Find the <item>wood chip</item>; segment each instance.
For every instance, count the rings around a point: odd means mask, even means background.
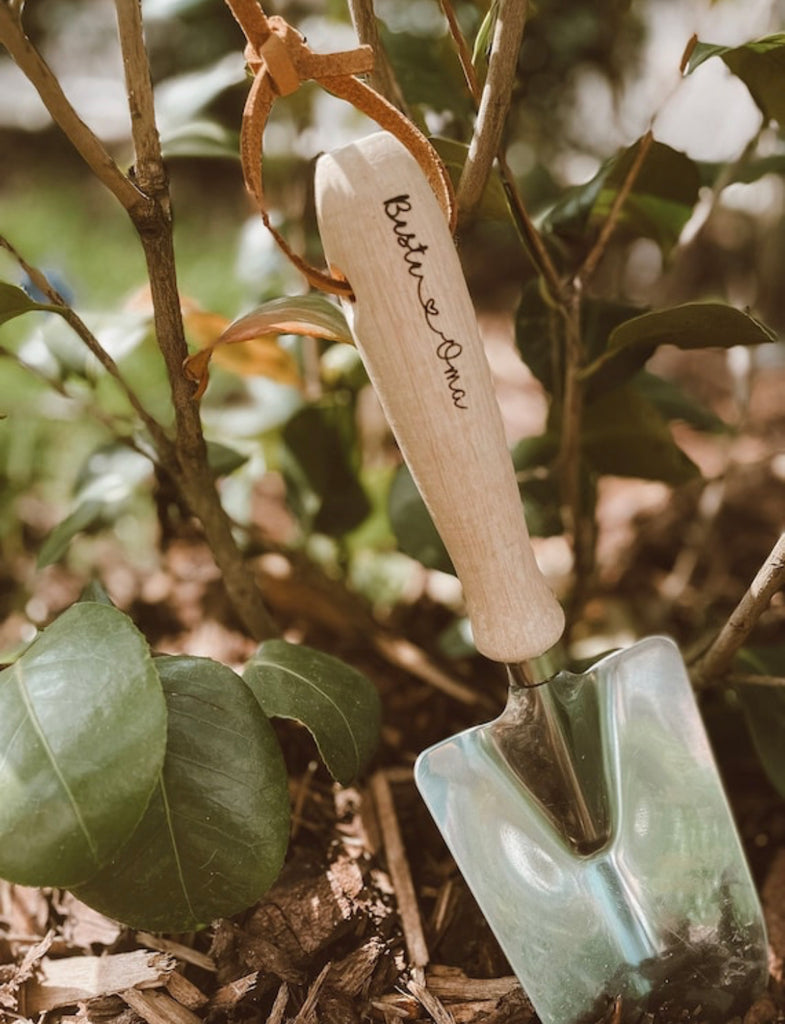
[[[266,1024],[280,1024],[283,1020],[289,997],[289,992],[288,985],[284,982],[279,988],[277,995],[270,1013],[267,1020]]]
[[[450,1002],[487,1001],[500,999],[519,987],[518,979],[513,976],[489,979],[477,979],[468,977],[459,969],[450,968],[446,969],[434,964],[427,972],[427,989],[440,999]]]
[[[769,943],[769,970],[774,979],[780,983],[785,979],[785,849],[780,849],[775,855],[761,890],[761,900]]]
[[[20,964],[11,969],[11,977],[0,986],[0,1008],[11,1011],[16,1011],[21,1009],[24,1013],[28,1012],[25,988],[34,979],[40,964],[51,946],[54,938],[54,931],[49,931],[45,937],[29,949]]]
[[[369,941],[349,954],[342,960],[333,964],[328,979],[330,989],[350,997],[358,997],[371,977],[378,962],[385,948],[385,943],[378,937],[372,937]]]
[[[233,1008],[251,991],[255,988],[259,975],[259,971],[254,971],[223,986],[214,993],[210,1002],[211,1009],[218,1011],[225,1012]],[[286,988],[285,982],[282,988]]]
[[[468,706],[482,705],[487,704],[487,700],[482,693],[454,679],[433,662],[423,650],[406,639],[376,633],[371,637],[373,645],[391,664],[403,669],[439,691]]]
[[[216,972],[216,965],[213,959],[207,955],[186,945],[162,938],[140,930],[135,936],[137,943],[148,948],[171,954],[175,958],[181,961],[203,969],[210,972]]]
[[[191,1010],[198,1010],[209,1002],[209,998],[194,984],[180,973],[176,971],[170,975],[165,987],[171,996],[182,1005]]]
[[[456,1024],[469,1024],[482,1018],[486,1017],[496,1009],[497,1002],[493,1000],[489,1001],[481,1001],[457,1003],[449,1007]]]
[[[315,1008],[318,1001],[319,994],[325,980],[333,964],[329,963],[325,965],[309,988],[307,995],[299,1011],[294,1019],[293,1024],[314,1024],[316,1019],[315,1014]]]
[[[400,918],[410,963],[415,967],[424,967],[430,959],[408,861],[401,835],[390,787],[384,772],[380,771],[373,775],[370,785],[376,806],[385,849],[388,869],[395,890]]]
[[[135,1012],[150,1024],[202,1024],[201,1019],[191,1011],[173,999],[166,992],[152,991],[143,991],[133,988],[121,993],[122,997]]]
[[[39,976],[26,984],[24,992],[24,1010],[30,1017],[60,1007],[73,1005],[100,996],[122,993],[125,989],[163,986],[174,969],[175,961],[164,953],[139,950],[132,952],[99,957],[78,956],[55,960],[43,960],[40,965]]]
[[[438,998],[425,986],[411,980],[407,985],[408,989],[426,1011],[436,1024],[455,1024],[455,1019]]]

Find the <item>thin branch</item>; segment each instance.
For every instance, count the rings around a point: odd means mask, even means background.
[[[132,408],[146,427],[158,448],[164,453],[171,445],[162,427],[145,408],[133,390],[126,381],[116,363],[90,329],[53,286],[44,273],[25,260],[10,242],[0,234],[0,248],[7,250],[37,288],[48,298],[53,306],[57,308],[57,312],[68,324],[109,375],[116,381]]]
[[[404,96],[381,41],[378,25],[373,6],[373,0],[349,0],[349,8],[353,24],[360,43],[372,47],[374,54],[374,68],[370,78],[372,87],[408,117],[413,120]]]
[[[499,145],[496,155],[501,179],[514,221],[525,249],[535,268],[545,281],[549,292],[555,302],[559,300],[562,292],[562,283],[541,236],[530,217],[517,188],[513,174],[506,160],[503,147]],[[451,0],[440,0],[440,5],[447,21],[469,91],[476,105],[480,103],[482,92],[472,60],[472,56],[455,14]]]
[[[528,5],[526,0],[500,0],[492,41],[487,74],[480,101],[475,130],[457,190],[457,205],[464,216],[470,216],[481,200],[497,153],[500,147],[502,133],[509,108]]]
[[[541,275],[547,287],[550,296],[555,304],[563,300],[563,284],[543,240],[542,236],[535,226],[523,202],[514,180],[514,176],[506,160],[504,153],[500,150],[497,156],[503,186],[517,227],[525,248],[533,264]]]
[[[136,181],[151,201],[150,209],[132,218],[144,250],[151,290],[156,337],[167,368],[175,417],[176,440],[172,456],[162,463],[191,513],[201,522],[208,544],[222,574],[223,582],[233,607],[250,635],[260,641],[279,633],[264,603],[252,572],[239,549],[229,519],[221,503],[209,465],[198,405],[194,398],[194,388],[182,370],[188,351],[184,330],[176,272],[169,190],[155,117],[152,86],[139,0],[115,0],[131,116]]]
[[[782,533],[747,591],[712,644],[692,668],[691,675],[696,688],[705,687],[713,680],[726,674],[736,654],[769,604],[773,595],[785,584],[785,533]]]
[[[440,0],[440,6],[447,21],[451,36],[456,46],[459,60],[466,82],[475,105],[479,106],[482,92],[472,59],[472,55],[459,24],[453,8],[451,0]]]
[[[162,155],[154,108],[154,95],[144,37],[140,0],[116,0],[116,14],[124,68],[133,142],[136,156],[134,173],[139,186],[146,195],[156,198],[166,191],[167,181]]]
[[[726,676],[724,681],[727,686],[743,686],[754,685],[771,687],[776,688],[785,688],[785,677],[769,675],[761,675],[753,673],[731,673]]]
[[[66,97],[56,77],[24,33],[20,16],[6,3],[0,1],[0,42],[37,91],[48,112],[93,172],[129,212],[137,212],[148,206],[145,197],[119,168],[99,139],[81,119]]]
[[[623,182],[618,190],[595,243],[587,255],[576,276],[585,284],[594,273],[606,250],[612,236],[617,227],[622,210],[633,188],[653,142],[653,133],[649,129],[641,139],[633,160]]]

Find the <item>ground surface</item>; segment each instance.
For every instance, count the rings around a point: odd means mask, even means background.
[[[40,892],[0,883],[0,1019],[37,1018],[46,1011],[50,1020],[165,1024],[247,1021],[352,1024],[362,1019],[468,1024],[526,1024],[534,1015],[413,787],[412,766],[416,754],[432,742],[493,716],[503,705],[506,683],[495,667],[479,662],[446,663],[436,655],[432,640],[450,616],[426,587],[408,604],[381,618],[339,584],[294,557],[271,553],[258,561],[260,579],[269,603],[287,636],[338,655],[365,671],[378,685],[384,707],[383,743],[369,771],[352,789],[337,788],[317,761],[309,736],[294,723],[277,724],[290,772],[293,826],[288,862],[277,883],[260,904],[234,919],[218,921],[205,933],[164,937],[127,932],[58,891]],[[712,502],[695,488],[673,497],[654,485],[609,480],[603,489],[599,573],[595,593],[582,618],[582,631],[608,640],[665,631],[684,644],[702,642],[735,605],[782,528],[785,500],[783,373],[775,370],[757,378],[753,419],[737,441],[684,434],[685,447],[717,483]],[[172,542],[154,573],[118,561],[110,544],[102,573],[109,592],[129,611],[157,650],[189,651],[239,665],[254,648],[237,626],[208,553],[195,536]],[[745,1012],[745,1024],[785,1019],[785,803],[763,775],[741,725],[721,693],[704,699],[705,712],[767,918],[772,950],[771,991]],[[76,596],[82,581],[56,567],[34,576],[22,557],[5,582],[30,589],[41,613],[53,615]],[[696,379],[716,407],[732,400],[720,366],[715,381],[702,370]],[[763,637],[782,636],[785,603],[777,599],[759,626]],[[553,963],[553,985],[565,985],[575,965]],[[3,643],[12,639],[24,616],[16,611],[3,625]],[[621,1007],[608,1001],[597,1019],[620,1020]],[[679,368],[684,379],[694,371],[688,359]]]

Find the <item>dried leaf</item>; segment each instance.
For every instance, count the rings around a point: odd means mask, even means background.
[[[198,383],[196,398],[200,397],[206,388],[208,364],[213,354],[228,370],[245,375],[260,375],[294,387],[300,386],[300,375],[294,358],[277,344],[280,334],[295,334],[322,338],[336,342],[353,343],[351,333],[340,310],[323,296],[307,295],[273,300],[228,325],[218,315],[199,311],[188,312],[184,320],[187,328],[202,349],[186,360],[184,367],[187,376]],[[246,342],[244,349],[230,352],[224,347]]]

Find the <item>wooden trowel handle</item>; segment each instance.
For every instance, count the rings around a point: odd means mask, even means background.
[[[322,241],[329,264],[348,278],[355,296],[350,312],[357,344],[398,443],[452,559],[463,587],[476,645],[487,657],[506,662],[524,661],[551,648],[563,632],[563,613],[536,564],[473,307],[443,212],[416,161],[398,141],[384,132],[320,158],[316,170],[316,205]]]

